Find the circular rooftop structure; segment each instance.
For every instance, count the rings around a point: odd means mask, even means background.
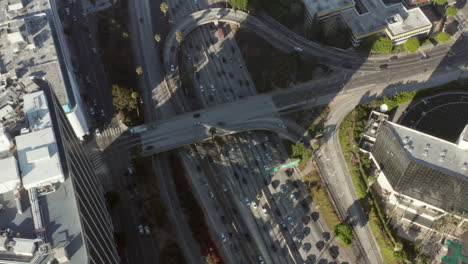
[[[398,123],[430,135],[455,143],[466,125],[468,125],[468,92],[447,92],[423,98],[410,104],[404,113],[399,119]]]

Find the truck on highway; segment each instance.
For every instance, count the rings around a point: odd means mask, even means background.
[[[139,125],[141,126],[137,126],[130,128],[130,133],[135,134],[135,133],[139,133],[147,131],[147,126],[145,125]]]

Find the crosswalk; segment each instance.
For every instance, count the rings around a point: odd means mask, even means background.
[[[118,127],[111,127],[104,129],[101,133],[100,131],[100,135],[96,135],[96,137],[110,137],[119,136],[123,131],[121,127],[117,126]]]

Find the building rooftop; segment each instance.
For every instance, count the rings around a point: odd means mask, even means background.
[[[0,159],[0,167],[2,172],[0,175],[0,193],[3,193],[12,191],[17,188],[20,184],[21,182],[17,163],[16,159],[13,155],[4,159]]]
[[[30,0],[20,1],[12,1],[0,0],[0,55],[0,73],[14,72],[20,80],[31,76],[47,79],[53,86],[61,104],[65,105],[69,103],[68,79],[66,75],[66,71],[60,62],[62,59],[60,44],[57,38],[50,8],[49,1],[42,2]],[[21,3],[25,3],[24,7],[14,11],[7,11],[9,6],[14,2]]]
[[[396,137],[405,148],[409,156],[421,163],[427,166],[443,172],[447,174],[458,178],[464,181],[468,181],[468,151],[461,148],[456,144],[432,136],[388,121],[386,123],[391,129]]]
[[[318,13],[317,14],[318,17],[326,15],[330,13],[336,12],[345,8],[349,7],[354,6],[355,3],[354,0],[303,0],[305,6],[309,11],[312,14]]]
[[[24,111],[28,121],[31,132],[17,136],[16,139],[17,150],[23,184],[26,189],[35,187],[39,187],[47,183],[64,181],[64,176],[61,165],[55,136],[51,124],[51,119],[46,98],[43,91],[30,94],[24,96]]]
[[[361,38],[386,29],[393,37],[397,37],[403,34],[411,32],[415,30],[432,26],[431,22],[426,17],[422,11],[418,8],[407,10],[402,3],[387,6],[380,0],[364,0],[360,2],[367,10],[367,12],[363,14],[359,14],[355,8],[346,10],[341,14],[352,31],[356,38]]]

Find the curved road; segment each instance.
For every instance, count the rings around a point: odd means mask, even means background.
[[[178,55],[178,44],[176,38],[176,31],[182,31],[184,38],[197,27],[206,24],[216,22],[225,22],[237,24],[254,32],[271,44],[277,48],[287,52],[294,51],[294,47],[299,47],[303,50],[300,53],[304,55],[317,57],[321,59],[321,63],[341,68],[358,69],[361,71],[382,71],[379,67],[382,64],[387,64],[394,67],[405,67],[407,63],[421,61],[421,56],[419,53],[413,54],[407,54],[395,61],[390,61],[387,55],[375,55],[368,57],[368,54],[359,53],[354,51],[343,50],[323,45],[306,39],[283,26],[271,18],[265,16],[265,22],[247,13],[230,9],[217,8],[203,10],[193,13],[175,25],[171,30],[166,39],[163,52],[164,64],[169,73],[172,65],[177,69]],[[435,46],[428,54],[431,58],[436,57],[443,57],[447,55],[448,44]],[[452,48],[456,53],[466,49],[466,45],[458,45],[457,49]]]

